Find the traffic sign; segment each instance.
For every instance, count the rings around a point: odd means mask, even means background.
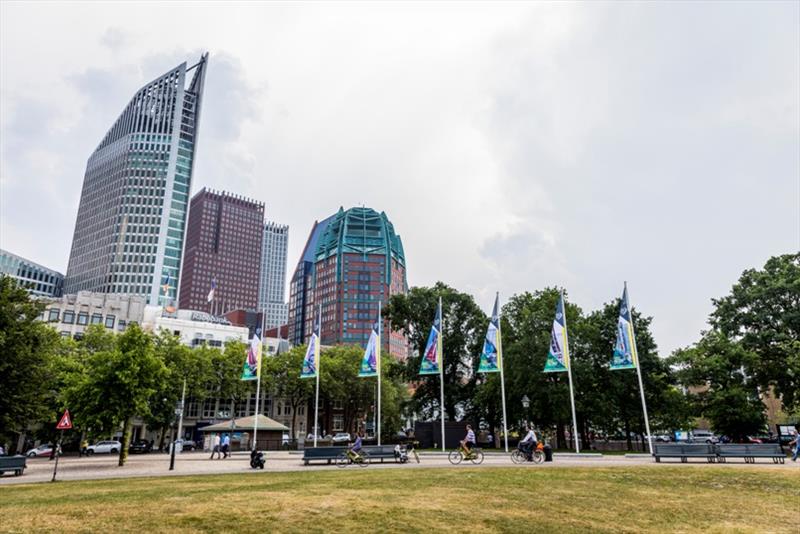
[[[56,428],[56,429],[61,430],[72,429],[72,422],[71,417],[68,410],[65,411],[60,420]]]

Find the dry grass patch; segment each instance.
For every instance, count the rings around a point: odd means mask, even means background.
[[[800,523],[800,494],[796,469],[695,467],[654,467],[621,468],[493,468],[356,470],[125,479],[0,487],[0,532],[78,532],[85,531],[194,532],[223,531],[252,532],[321,532],[358,531],[451,532],[460,531],[487,532],[528,530],[626,532],[656,531],[755,532],[796,532]]]

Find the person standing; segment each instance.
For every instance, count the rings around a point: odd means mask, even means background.
[[[792,461],[797,461],[798,455],[800,452],[800,424],[795,425],[794,434],[794,441],[793,439],[794,446],[794,450],[792,458]]]
[[[217,454],[219,460],[221,456],[220,451],[220,438],[219,434],[214,434],[212,440],[212,453],[209,459],[213,459],[215,454]]]
[[[229,434],[225,434],[222,440],[222,453],[224,454],[223,459],[227,459],[229,455],[230,445],[230,436]]]
[[[81,440],[80,447],[79,457],[88,456],[88,440],[85,438]]]

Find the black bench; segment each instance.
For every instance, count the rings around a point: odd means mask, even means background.
[[[309,461],[326,460],[328,464],[337,459],[341,453],[347,450],[345,447],[319,447],[315,448],[304,448],[303,461],[305,465],[309,465]]]
[[[392,459],[396,461],[398,459],[395,453],[395,445],[383,445],[379,446],[375,445],[376,446],[366,446],[362,449],[369,455],[370,461],[380,458],[382,464],[385,459]]]
[[[707,462],[712,463],[716,461],[717,455],[713,445],[709,444],[677,444],[673,443],[667,444],[659,443],[654,445],[654,454],[656,462],[660,462],[661,458],[680,458],[682,463],[686,463],[689,458],[705,458]]]
[[[13,471],[16,476],[21,476],[26,468],[26,457],[21,455],[17,455],[15,456],[0,456],[0,476],[4,474],[7,471]]]
[[[785,454],[778,443],[770,443],[766,444],[721,444],[717,445],[718,462],[724,463],[727,458],[738,457],[744,458],[746,463],[755,463],[755,458],[771,458],[775,464],[785,462]]]

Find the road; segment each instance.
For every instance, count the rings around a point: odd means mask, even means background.
[[[125,467],[117,467],[117,456],[101,455],[85,458],[67,456],[59,459],[58,480],[62,481],[138,477],[201,475],[239,473],[262,474],[272,472],[327,470],[338,470],[337,466],[320,463],[304,466],[302,460],[302,453],[280,452],[267,452],[265,470],[256,470],[249,468],[249,453],[236,453],[226,460],[210,460],[208,453],[200,452],[183,453],[177,456],[174,471],[169,471],[169,455],[156,453],[130,456]],[[694,461],[684,464],[673,461],[655,462],[647,455],[584,455],[556,454],[553,462],[536,465],[530,464],[519,466],[512,463],[508,455],[503,453],[487,453],[482,466],[503,467],[522,469],[536,469],[584,467],[648,466],[655,468],[671,465],[682,465],[687,468],[709,465],[704,460]],[[49,482],[53,473],[53,462],[45,458],[28,459],[28,467],[23,476],[17,477],[7,473],[0,478],[0,486],[26,483]],[[393,462],[375,463],[364,469],[405,469],[448,468],[457,469],[462,466],[451,466],[445,454],[425,452],[421,454],[421,463],[398,464]],[[787,459],[786,464],[777,465],[768,460],[760,460],[755,464],[746,464],[742,461],[715,465],[733,469],[800,469],[800,461],[796,465]],[[345,469],[360,469],[354,465]]]

